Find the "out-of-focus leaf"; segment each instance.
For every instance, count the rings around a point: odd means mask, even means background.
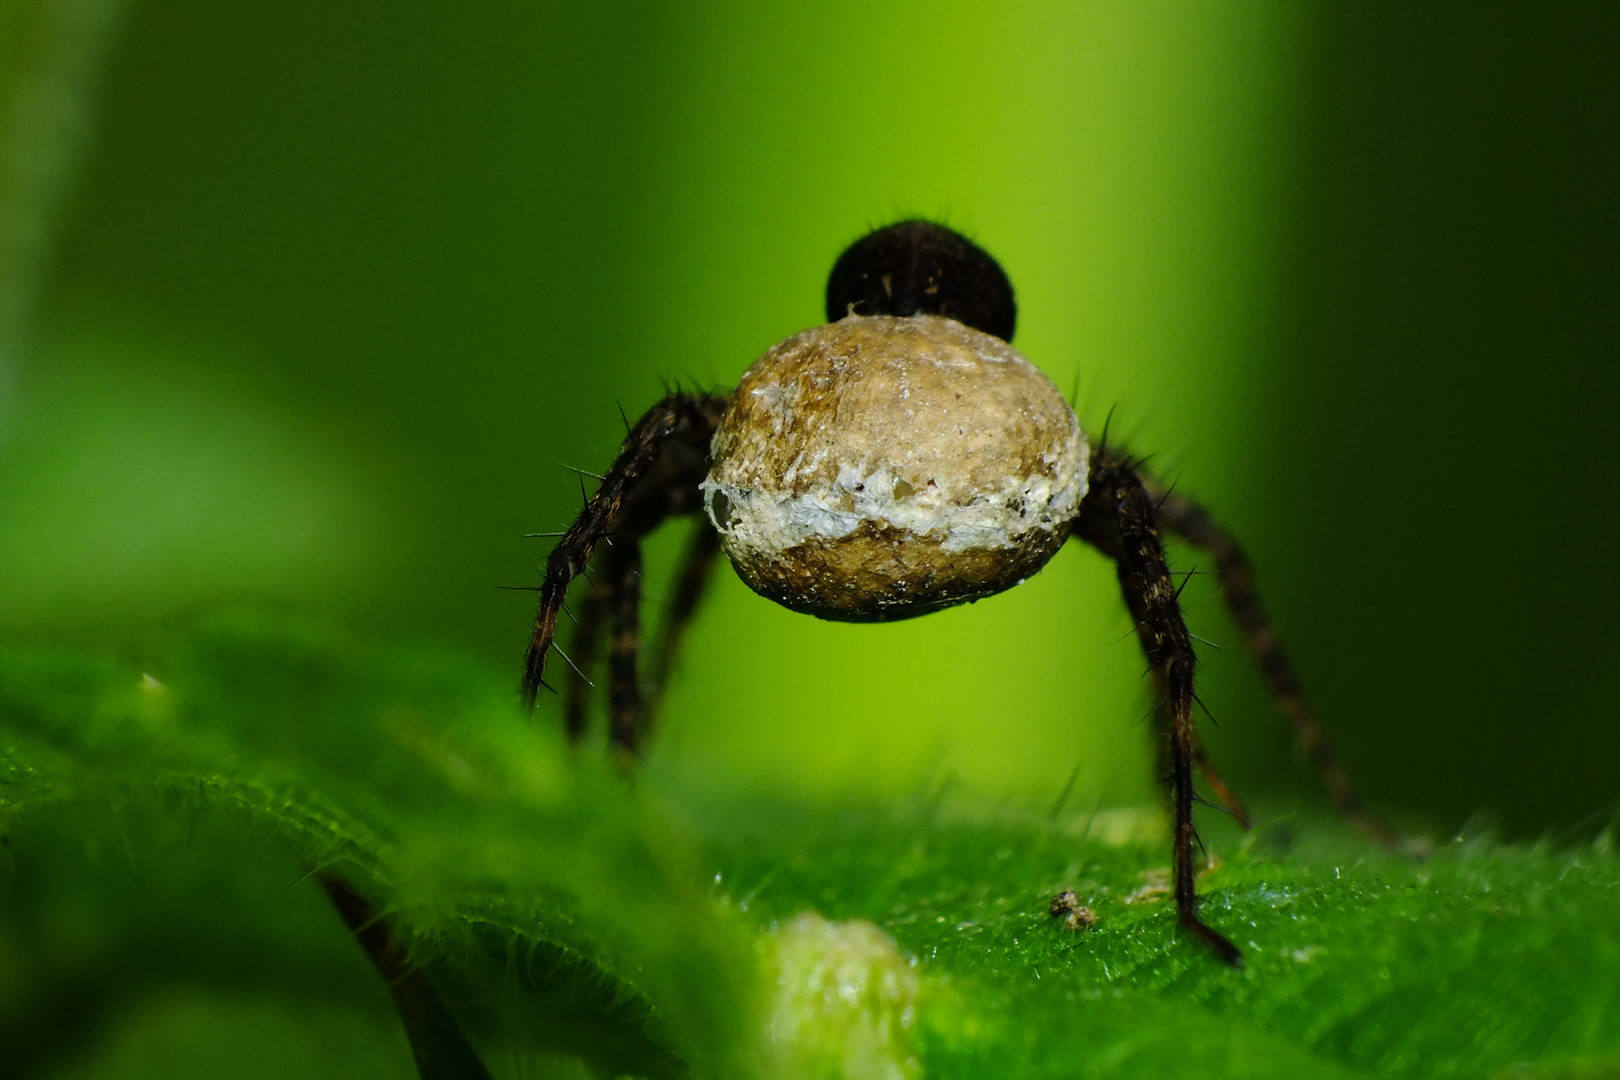
[[[524,721],[496,678],[430,651],[374,657],[324,633],[232,619],[202,631],[155,672],[136,673],[71,659],[9,655],[0,660],[0,739],[5,747],[0,813],[31,865],[9,883],[3,913],[12,950],[23,956],[14,1001],[60,1001],[64,1013],[25,1007],[32,1038],[74,1029],[84,985],[43,992],[62,969],[60,950],[83,949],[83,942],[36,933],[56,915],[48,884],[72,893],[72,876],[42,837],[124,846],[133,873],[83,914],[113,939],[74,969],[93,978],[102,999],[133,994],[177,966],[222,982],[263,989],[255,950],[235,947],[232,918],[275,923],[278,904],[307,908],[319,891],[298,879],[317,867],[334,869],[379,903],[479,1043],[492,1055],[572,1054],[612,1073],[725,1075],[735,1070],[753,961],[714,912],[680,836],[612,770],[570,761],[561,742]],[[234,957],[232,964],[179,960],[163,946],[142,952],[137,939],[160,933],[145,917],[147,877],[177,872],[190,880],[200,935],[190,949]],[[220,876],[280,880],[272,892],[236,888],[223,919],[209,917],[210,875],[188,864],[187,854],[212,861]],[[170,923],[169,947],[186,937],[172,906],[160,903],[156,924]],[[286,934],[273,944],[296,950],[311,944]],[[289,958],[270,954],[268,968],[287,967]]]
[[[1178,929],[1165,892],[1167,848],[1157,810],[1041,817],[945,795],[865,808],[756,793],[655,768],[635,780],[517,714],[509,681],[435,650],[376,651],[306,627],[238,618],[213,622],[143,670],[18,652],[0,655],[0,818],[11,872],[0,876],[0,1037],[14,1071],[37,1075],[69,1046],[102,1046],[70,1076],[139,1076],[134,1048],[173,1044],[172,1063],[206,1071],[256,1045],[250,1027],[291,1032],[260,1065],[315,1074],[303,1061],[328,1061],[333,1075],[409,1075],[411,1059],[378,979],[307,875],[317,867],[343,875],[390,921],[496,1076],[1139,1077],[1194,1071],[1201,1077],[1609,1077],[1620,1071],[1620,865],[1608,842],[1509,848],[1482,838],[1455,840],[1423,861],[1378,849],[1337,824],[1275,816],[1248,837],[1214,819],[1204,822],[1211,860],[1201,882],[1207,917],[1244,947],[1246,968],[1227,970]],[[1047,912],[1051,896],[1066,887],[1098,916],[1093,929],[1072,931]],[[342,1030],[343,1051],[319,1051]]]

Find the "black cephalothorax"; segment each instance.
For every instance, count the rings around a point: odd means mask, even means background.
[[[826,288],[829,324],[788,338],[754,364],[735,395],[669,394],[633,426],[615,463],[548,557],[522,682],[524,702],[533,708],[571,581],[592,567],[567,661],[566,724],[571,739],[585,732],[590,671],[605,651],[611,741],[629,760],[644,743],[648,717],[718,554],[724,552],[750,587],[780,603],[827,618],[869,621],[911,617],[1004,589],[1035,570],[1071,535],[1112,560],[1141,645],[1165,701],[1174,830],[1174,898],[1180,923],[1230,964],[1241,964],[1240,950],[1199,917],[1194,868],[1195,769],[1246,827],[1248,816],[1211,765],[1195,730],[1195,652],[1165,555],[1163,537],[1177,538],[1212,553],[1227,604],[1279,707],[1290,718],[1341,811],[1384,840],[1389,834],[1361,805],[1303,697],[1297,677],[1264,611],[1243,549],[1197,503],[1165,489],[1116,446],[1089,447],[1062,396],[1009,345],[1017,318],[1012,288],[997,262],[970,241],[939,225],[910,220],[871,233],[844,251]],[[670,517],[698,517],[651,663],[651,697],[643,694],[639,672],[642,539]],[[821,475],[801,475],[795,462],[831,460]]]

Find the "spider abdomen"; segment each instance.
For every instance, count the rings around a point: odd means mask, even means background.
[[[847,622],[903,619],[1002,591],[1036,572],[1064,542],[1086,490],[1088,448],[1073,412],[1050,381],[1006,342],[941,316],[851,317],[802,332],[767,351],[745,374],[714,437],[712,469],[703,484],[705,506],[738,573],[756,592],[798,611]]]

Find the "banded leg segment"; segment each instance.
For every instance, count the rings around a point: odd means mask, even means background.
[[[620,543],[613,559],[616,578],[611,609],[613,623],[611,647],[608,660],[609,681],[608,692],[611,742],[630,756],[636,754],[644,716],[644,710],[639,678],[641,582],[642,564],[640,543]]]
[[[1252,818],[1246,807],[1230,788],[1213,764],[1201,739],[1195,734],[1193,748],[1195,765],[1218,800],[1238,822],[1245,832],[1252,828]],[[1162,672],[1155,672],[1155,680],[1159,703],[1153,712],[1161,732],[1168,736],[1170,721],[1168,713],[1169,692]],[[1161,766],[1168,764],[1162,761]]]
[[[611,608],[617,576],[614,566],[602,565],[609,560],[599,558],[596,575],[580,608],[571,644],[571,664],[567,673],[567,692],[565,700],[565,731],[570,742],[578,743],[585,734],[591,699],[591,684],[588,680],[599,653],[604,624]]]
[[[639,677],[642,540],[672,516],[693,514],[701,505],[700,473],[690,460],[683,469],[666,469],[646,480],[625,502],[615,521],[614,532],[592,562],[591,586],[579,611],[567,675],[566,729],[573,742],[584,735],[591,699],[589,676],[607,642],[607,688],[611,742],[629,753],[638,753],[657,705],[657,683],[650,694],[643,694]],[[676,633],[689,620],[706,577],[707,565],[694,568],[693,558],[718,548],[718,536],[706,520],[699,519],[673,603]],[[661,648],[673,648],[673,643],[665,640]]]
[[[1293,664],[1274,629],[1257,588],[1253,567],[1241,545],[1198,503],[1146,479],[1143,483],[1158,506],[1158,518],[1165,531],[1213,555],[1225,603],[1259,668],[1273,700],[1294,727],[1307,756],[1321,776],[1336,807],[1348,819],[1384,844],[1394,843],[1393,832],[1366,809],[1307,700]]]
[[[1197,840],[1193,816],[1195,797],[1193,771],[1198,749],[1193,712],[1196,657],[1158,534],[1155,505],[1130,462],[1103,449],[1092,460],[1090,486],[1075,525],[1075,534],[1114,560],[1124,599],[1134,619],[1140,644],[1150,664],[1166,688],[1170,718],[1170,766],[1174,828],[1173,855],[1173,888],[1178,917],[1186,929],[1209,946],[1228,964],[1241,967],[1242,955],[1233,943],[1199,918],[1193,853]]]
[[[546,660],[557,630],[557,621],[571,581],[583,572],[600,542],[616,528],[627,499],[646,481],[656,481],[649,490],[679,491],[683,497],[693,490],[705,471],[709,444],[728,401],[723,397],[676,393],[666,397],[639,420],[629,434],[618,457],[584,508],[550,553],[540,589],[535,624],[525,659],[521,693],[526,708],[531,709],[544,680]]]
[[[713,568],[721,548],[719,535],[706,519],[700,519],[680,560],[677,581],[666,606],[657,643],[652,653],[648,679],[649,692],[648,713],[655,713],[662,701],[678,651],[711,577]]]

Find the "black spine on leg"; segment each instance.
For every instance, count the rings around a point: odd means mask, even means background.
[[[638,750],[643,711],[638,669],[640,645],[641,558],[640,544],[620,543],[616,559],[618,576],[613,603],[613,638],[608,662],[611,738],[614,745],[633,756]]]
[[[526,654],[521,689],[525,707],[531,710],[544,680],[545,668],[568,587],[588,564],[599,543],[614,529],[627,500],[644,480],[657,480],[658,499],[650,496],[643,502],[646,520],[634,523],[644,532],[669,513],[696,510],[696,485],[705,471],[710,442],[728,402],[723,396],[670,394],[645,414],[632,429],[620,453],[595,492],[549,554],[540,590],[535,625]],[[682,460],[671,466],[666,455],[683,448]],[[651,476],[662,465],[671,470],[667,479]]]
[[[1221,802],[1237,821],[1241,828],[1246,831],[1252,828],[1252,818],[1246,807],[1230,788],[1216,769],[1196,732],[1193,747],[1195,762],[1210,788]]]
[[[1274,629],[1255,582],[1253,567],[1241,545],[1199,503],[1145,481],[1166,531],[1208,551],[1214,557],[1224,600],[1263,676],[1273,700],[1295,728],[1308,757],[1312,761],[1340,812],[1368,833],[1386,844],[1393,842],[1393,833],[1366,809],[1307,700],[1292,661]]]
[[[1157,530],[1155,506],[1130,462],[1101,449],[1092,460],[1089,489],[1076,524],[1076,535],[1114,559],[1122,591],[1150,666],[1163,678],[1170,718],[1170,756],[1174,826],[1173,864],[1174,896],[1181,925],[1212,948],[1228,965],[1241,966],[1243,957],[1237,947],[1198,917],[1194,852],[1197,840],[1193,815],[1195,796],[1193,773],[1196,750],[1193,707],[1196,655],[1178,603],[1176,585],[1170,573]]]

